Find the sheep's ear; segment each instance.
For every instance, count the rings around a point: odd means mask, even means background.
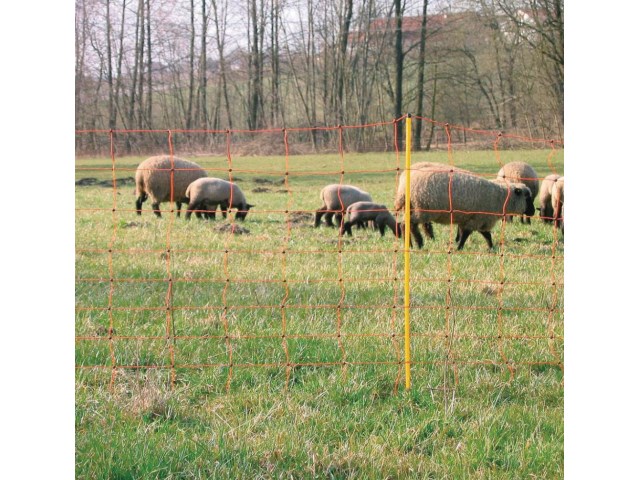
[[[247,209],[254,207],[256,206],[252,204],[247,204]]]

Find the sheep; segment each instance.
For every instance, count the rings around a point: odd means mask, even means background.
[[[562,176],[554,183],[551,192],[551,201],[553,209],[553,219],[555,227],[560,227],[564,237],[564,209],[563,211],[564,204],[564,176]]]
[[[532,215],[535,211],[530,190],[527,186],[521,183],[496,182],[471,174],[454,170],[444,171],[439,168],[425,168],[411,173],[411,233],[415,238],[419,249],[423,246],[423,239],[417,227],[419,223],[434,222],[443,224],[456,223],[460,231],[457,250],[462,250],[469,235],[474,231],[479,231],[486,241],[490,251],[494,247],[490,231],[501,216],[508,214],[519,214]],[[399,183],[394,208],[399,209],[404,207],[405,185]]]
[[[194,210],[206,210],[206,216],[215,218],[215,211],[219,205],[222,211],[223,217],[226,218],[226,211],[230,208],[237,208],[236,219],[241,220],[245,219],[250,208],[254,207],[254,205],[248,204],[244,194],[237,184],[218,178],[207,177],[198,179],[191,183],[186,190],[186,195],[189,200],[186,216],[188,221]],[[195,214],[200,218],[198,212]]]
[[[506,164],[500,169],[497,175],[497,181],[506,180],[512,183],[524,183],[529,189],[532,196],[532,200],[535,200],[539,190],[539,186],[538,175],[532,166],[524,162],[519,161],[515,161]],[[521,223],[531,223],[531,219],[521,216]],[[513,219],[509,216],[507,220],[511,221]]]
[[[447,172],[450,171],[457,171],[470,174],[475,175],[473,172],[453,166],[441,163],[433,162],[418,162],[411,165],[411,171],[414,171],[428,169],[433,169]],[[396,199],[396,206],[399,202],[404,210],[405,195],[404,194],[404,187],[406,184],[406,171],[403,171],[398,180],[400,197]],[[429,239],[435,239],[433,228],[431,222],[427,222],[421,225]],[[460,233],[459,230],[456,234],[456,241],[459,240]],[[399,185],[403,185],[402,189]]]
[[[323,215],[327,226],[333,227],[332,218],[334,214],[339,227],[342,221],[342,218],[348,206],[359,201],[372,201],[371,195],[355,186],[339,184],[331,184],[324,187],[320,193],[320,198],[324,204],[316,211],[314,227],[319,227]]]
[[[561,176],[557,174],[550,174],[545,177],[541,183],[539,200],[540,204],[539,210],[541,219],[546,223],[551,223],[553,220],[553,206],[551,196],[551,190],[557,179]]]
[[[340,230],[340,236],[346,232],[349,236],[353,236],[351,226],[360,223],[364,224],[373,220],[375,227],[379,229],[381,236],[384,236],[385,228],[389,227],[396,237],[400,237],[399,229],[395,219],[384,205],[366,201],[360,201],[352,204],[347,207],[346,212],[349,217],[349,221],[344,222]]]
[[[176,157],[172,157],[168,155],[149,157],[138,165],[135,175],[136,212],[140,216],[142,212],[142,205],[150,196],[152,203],[152,208],[157,217],[161,217],[159,204],[163,202],[176,201],[177,214],[179,218],[182,203],[187,202],[185,192],[190,183],[197,179],[208,176],[206,171],[196,163]],[[172,172],[173,170],[173,199],[171,194]]]

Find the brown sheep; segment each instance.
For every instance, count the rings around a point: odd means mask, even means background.
[[[176,157],[172,157],[168,155],[162,155],[148,158],[139,164],[135,173],[136,195],[136,214],[141,215],[143,202],[151,197],[152,208],[157,217],[161,217],[159,203],[175,201],[177,210],[177,214],[179,218],[182,203],[187,203],[186,191],[188,186],[196,179],[207,176],[206,171],[196,163]],[[173,193],[171,187],[172,181],[172,171],[173,173]]]

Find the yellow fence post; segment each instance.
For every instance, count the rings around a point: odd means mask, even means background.
[[[404,250],[404,336],[405,358],[405,385],[406,391],[411,387],[411,378],[410,363],[411,359],[410,338],[410,239],[411,235],[410,228],[411,224],[410,215],[410,173],[411,161],[412,123],[411,114],[407,114],[405,127],[406,131],[405,148],[406,155],[405,162],[405,177],[406,181],[405,192],[405,212],[404,217],[405,221]]]

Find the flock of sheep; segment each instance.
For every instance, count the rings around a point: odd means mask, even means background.
[[[564,177],[556,174],[548,175],[540,184],[536,172],[528,163],[512,162],[501,167],[496,179],[488,180],[473,172],[444,164],[429,162],[412,164],[410,180],[410,206],[411,212],[410,233],[419,249],[425,244],[419,226],[429,238],[434,239],[432,223],[456,224],[458,228],[456,239],[458,251],[462,249],[470,234],[476,230],[484,237],[490,251],[493,247],[491,231],[499,219],[521,216],[521,221],[530,223],[530,217],[535,214],[534,199],[540,193],[540,216],[544,222],[554,222],[564,234]],[[194,212],[198,218],[214,218],[219,206],[225,219],[228,209],[237,209],[236,219],[244,220],[253,205],[247,203],[245,195],[237,184],[222,179],[208,177],[206,171],[196,163],[175,157],[155,156],[144,161],[136,168],[136,212],[140,216],[143,202],[150,198],[155,215],[161,216],[159,204],[174,199],[179,217],[182,203],[187,203],[186,219]],[[387,226],[398,238],[404,234],[404,225],[396,221],[385,205],[374,202],[370,194],[353,185],[333,184],[324,187],[319,194],[323,204],[316,212],[314,226],[319,227],[323,217],[327,226],[334,226],[332,221],[334,214],[341,234],[352,235],[352,226],[362,227],[372,223],[383,236]],[[396,212],[404,210],[406,181],[404,171],[398,183],[394,204]]]

